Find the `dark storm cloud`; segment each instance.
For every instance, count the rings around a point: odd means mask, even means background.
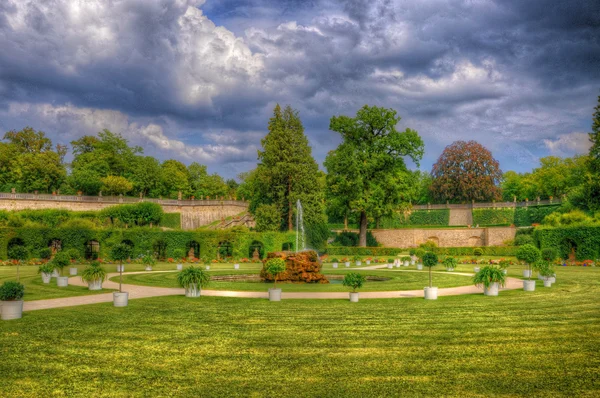
[[[454,140],[474,137],[497,152],[504,168],[530,169],[538,156],[582,145],[562,144],[583,136],[570,133],[586,131],[600,85],[600,1],[490,1],[294,0],[210,0],[206,1],[166,0],[111,2],[56,1],[52,7],[40,3],[14,0],[0,4],[0,108],[3,128],[24,120],[16,103],[66,105],[66,113],[86,108],[71,120],[98,119],[89,129],[117,116],[128,120],[115,124],[162,150],[160,142],[173,140],[169,150],[199,157],[220,166],[238,160],[237,170],[251,162],[275,103],[290,104],[299,110],[318,160],[337,145],[339,137],[326,129],[333,114],[353,114],[364,104],[393,107],[404,117],[400,127],[416,128],[427,143],[426,169],[445,146]],[[55,111],[36,112],[40,125],[56,115]],[[222,157],[215,155],[220,144],[228,148]],[[207,18],[188,6],[196,5],[206,12]],[[511,139],[512,151],[503,150],[506,140]],[[86,109],[107,109],[118,113],[93,112]],[[177,143],[185,140],[186,149]]]

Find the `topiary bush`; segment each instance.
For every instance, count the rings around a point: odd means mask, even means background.
[[[429,287],[432,287],[432,271],[431,273],[432,268],[438,264],[438,257],[435,253],[431,252],[426,252],[423,256],[422,263],[423,261],[423,265],[429,268]]]
[[[501,268],[489,265],[486,265],[480,269],[480,271],[476,273],[473,279],[473,282],[476,286],[488,288],[490,287],[492,283],[498,283],[501,287],[505,286],[506,277]]]
[[[515,246],[521,246],[530,244],[534,244],[534,240],[532,236],[523,234],[515,236],[514,242]]]
[[[269,274],[273,276],[274,280],[274,287],[276,290],[276,281],[278,276],[282,273],[286,271],[286,265],[285,261],[281,258],[271,258],[265,262],[264,266],[264,270]]]
[[[56,253],[53,259],[52,258],[52,263],[55,268],[60,270],[61,274],[62,275],[64,267],[70,264],[70,256],[64,251],[59,251],[61,252]]]
[[[343,286],[349,287],[352,288],[352,292],[356,292],[356,290],[362,287],[366,281],[366,277],[360,273],[356,272],[350,272],[345,275],[343,280],[342,282]]]
[[[543,260],[553,262],[558,256],[557,250],[553,248],[545,248],[541,250],[541,256]]]
[[[210,283],[210,278],[209,274],[200,268],[195,266],[191,266],[184,269],[177,274],[177,280],[179,285],[187,290],[191,285],[196,285],[197,287],[202,288],[206,287]]]
[[[473,249],[473,254],[474,256],[478,256],[478,257],[483,255],[484,253],[483,249],[481,248],[477,248]]]
[[[5,281],[0,287],[0,301],[12,301],[21,300],[24,295],[24,287],[21,283],[13,281]]]
[[[39,256],[41,259],[48,260],[50,259],[52,255],[52,251],[51,249],[46,247],[39,250]]]

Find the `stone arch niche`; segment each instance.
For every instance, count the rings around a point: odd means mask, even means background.
[[[435,236],[432,236],[427,238],[427,242],[431,242],[435,243],[436,246],[439,247],[439,238]]]
[[[480,236],[470,236],[468,240],[468,246],[471,247],[479,247],[483,246],[483,242]]]
[[[9,250],[14,247],[17,246],[25,246],[25,242],[20,238],[16,237],[9,240],[7,246],[7,250]]]
[[[220,241],[219,244],[217,252],[217,259],[219,260],[233,256],[233,247],[230,241]]]
[[[85,243],[85,259],[90,260],[96,260],[99,258],[100,248],[100,243],[95,240],[91,240]]]
[[[187,257],[190,258],[199,258],[200,256],[200,243],[194,240],[190,240],[186,245],[186,249]]]
[[[286,242],[282,244],[282,251],[293,251],[293,243],[291,242]]]
[[[160,239],[154,242],[153,246],[153,250],[155,257],[159,260],[163,260],[166,258],[167,244],[164,240]]]
[[[576,256],[578,245],[574,240],[569,238],[565,238],[560,245],[560,256],[564,259],[568,259],[572,261],[576,261]]]
[[[62,242],[60,239],[56,238],[53,238],[48,241],[48,246],[51,250],[52,256],[53,256],[59,251],[62,249]]]
[[[252,258],[254,260],[259,260],[263,258],[264,256],[264,245],[261,241],[253,240],[249,247],[248,258]]]

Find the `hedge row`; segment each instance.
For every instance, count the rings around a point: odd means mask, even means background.
[[[473,256],[474,254],[475,247],[436,247],[434,250],[435,253],[440,255],[457,256]],[[491,246],[487,247],[480,247],[483,253],[482,255],[491,256],[515,256],[518,248],[514,246]]]
[[[405,248],[366,247],[330,247],[326,250],[328,255],[349,256],[355,255],[364,256],[381,256],[396,255],[407,252],[411,249]],[[433,250],[437,255],[460,256],[473,256],[475,247],[437,247]],[[516,256],[517,247],[494,246],[496,247],[483,247],[479,248],[483,251],[483,255],[492,256]]]
[[[473,209],[472,213],[474,225],[498,225],[500,224],[509,225],[514,223],[515,213],[515,209],[508,208],[498,209],[487,208],[485,209]]]
[[[295,233],[268,232],[260,233],[256,232],[228,231],[163,231],[155,228],[143,227],[123,229],[117,228],[100,229],[80,227],[81,228],[0,228],[0,258],[6,259],[8,246],[14,244],[22,244],[28,248],[31,257],[38,258],[42,249],[49,247],[53,240],[60,240],[62,250],[73,248],[79,251],[83,258],[89,241],[99,241],[99,257],[107,258],[111,248],[115,245],[124,241],[129,241],[133,246],[133,257],[138,257],[147,253],[161,252],[160,257],[174,257],[174,250],[179,249],[189,250],[191,241],[198,242],[200,254],[195,253],[196,257],[213,259],[217,257],[217,252],[222,242],[228,242],[231,248],[232,256],[236,258],[250,257],[255,242],[260,242],[263,253],[282,250],[284,243],[291,244],[292,249],[295,244]]]
[[[441,209],[439,210],[416,210],[407,214],[401,213],[394,214],[394,216],[382,218],[380,224],[380,228],[387,229],[401,228],[402,227],[412,225],[418,226],[425,225],[430,225],[447,226],[449,223],[449,216],[450,212],[449,209]]]
[[[163,213],[163,214],[160,220],[160,226],[163,227],[175,229],[180,229],[181,227],[181,214],[179,213]]]
[[[541,223],[546,216],[558,210],[561,205],[541,205],[537,206],[520,207],[515,209],[509,208],[499,208],[473,209],[473,224],[482,226],[501,225],[529,226],[534,223]]]
[[[351,256],[355,255],[362,256],[393,256],[407,251],[408,249],[395,248],[377,247],[328,247],[326,251],[327,255],[347,256]]]
[[[535,240],[541,249],[548,248],[553,248],[558,250],[562,259],[568,259],[570,253],[574,252],[577,260],[595,260],[600,258],[600,226],[566,226],[564,227],[540,227],[536,228],[533,234]]]
[[[517,226],[528,226],[534,223],[540,224],[546,216],[556,211],[560,208],[560,205],[544,205],[542,206],[533,206],[517,208],[515,212],[514,224]]]

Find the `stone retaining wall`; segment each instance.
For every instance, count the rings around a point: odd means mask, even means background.
[[[490,227],[488,228],[451,228],[429,229],[401,229],[371,230],[373,235],[382,246],[389,247],[402,248],[415,247],[430,240],[435,242],[440,247],[472,247],[495,246],[502,246],[504,241],[510,239],[514,239],[516,231],[515,227]]]

